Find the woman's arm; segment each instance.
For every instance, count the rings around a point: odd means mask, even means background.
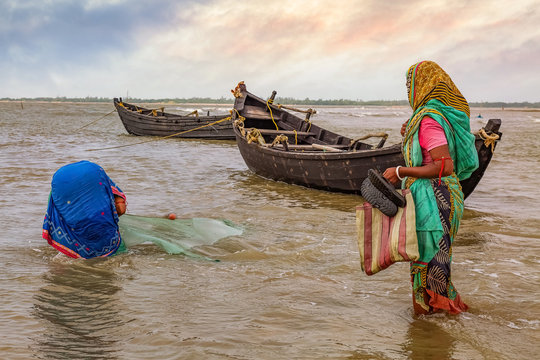
[[[125,199],[119,196],[115,195],[114,197],[115,201],[115,204],[118,216],[125,214],[126,210],[126,204]]]
[[[399,167],[399,175],[402,179],[406,176],[420,178],[435,178],[448,176],[453,173],[453,162],[449,153],[448,145],[441,145],[430,150],[429,153],[434,161],[425,165],[418,167]],[[396,167],[387,168],[382,175],[395,185],[400,182],[396,172]],[[442,173],[440,172],[442,167]]]

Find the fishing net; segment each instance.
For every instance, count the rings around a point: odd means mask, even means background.
[[[129,215],[122,215],[119,220],[119,226],[120,232],[125,248],[129,248],[136,245],[144,243],[153,243],[169,254],[182,254],[197,258],[208,258],[194,253],[189,250],[197,246],[210,245],[225,237],[241,235],[243,231],[240,227],[227,220],[223,220],[206,218],[196,218],[171,220],[164,218],[160,218]],[[119,252],[125,251],[125,249],[119,249]]]

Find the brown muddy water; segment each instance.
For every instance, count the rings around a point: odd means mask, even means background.
[[[354,208],[362,200],[356,196],[313,190],[259,178],[247,169],[234,142],[167,139],[114,150],[94,151],[87,150],[138,142],[142,139],[127,134],[115,112],[81,131],[76,130],[113,110],[112,104],[23,103],[0,102],[0,246],[0,355],[6,359],[533,359],[540,353],[540,207],[539,202],[540,112],[473,109],[472,129],[477,131],[488,118],[501,118],[504,136],[481,183],[466,202],[465,215],[454,246],[453,281],[471,310],[458,316],[413,317],[407,264],[396,264],[370,278],[361,272],[357,247]],[[244,228],[244,233],[198,249],[200,253],[222,260],[218,263],[167,254],[150,244],[138,245],[125,254],[106,259],[79,261],[63,258],[41,238],[41,225],[47,202],[51,177],[59,166],[85,159],[99,163],[128,196],[128,214],[159,216],[172,212],[183,218],[202,217],[228,219]],[[411,112],[407,108],[363,107],[319,107],[314,122],[354,138],[378,129],[391,133],[389,142],[399,142],[399,127]],[[192,111],[196,106],[172,107],[166,111]],[[217,108],[197,106],[205,111]]]

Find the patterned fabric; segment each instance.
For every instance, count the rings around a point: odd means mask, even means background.
[[[415,207],[410,190],[406,189],[402,189],[402,194],[406,198],[407,204],[404,208],[399,208],[395,216],[391,217],[386,216],[379,210],[373,207],[367,202],[356,208],[356,219],[361,268],[368,275],[372,275],[388,267],[394,263],[398,262],[418,260],[419,256],[415,222]]]
[[[453,314],[467,310],[467,306],[461,299],[452,283],[451,278],[452,243],[459,226],[459,221],[463,213],[463,195],[459,181],[456,176],[445,177],[443,182],[440,186],[437,179],[432,179],[430,183],[434,192],[437,204],[439,216],[443,227],[443,234],[438,243],[439,250],[429,262],[411,262],[411,279],[416,303],[427,311],[445,310]]]
[[[124,194],[108,176],[100,166],[88,161],[81,161],[76,163],[66,165],[57,170],[52,179],[48,206],[43,225],[43,237],[57,250],[73,258],[88,258],[108,256],[114,254],[121,244],[121,239],[118,226],[118,218],[114,198],[115,194],[125,199]]]
[[[406,126],[402,150],[406,166],[411,167],[422,166],[423,159],[421,147],[418,138],[418,131],[421,120],[427,115],[439,123],[443,129],[448,142],[448,147],[454,166],[454,174],[441,179],[440,186],[438,179],[414,178],[407,177],[403,181],[403,187],[411,189],[416,208],[416,222],[420,256],[419,261],[411,263],[411,275],[416,303],[428,310],[443,309],[455,314],[467,309],[452,285],[450,268],[452,257],[451,247],[463,213],[463,195],[459,181],[469,178],[478,167],[478,157],[475,145],[475,137],[470,130],[470,112],[468,104],[448,75],[435,62],[424,61],[411,66],[407,73],[407,87],[409,100],[413,113]]]
[[[452,97],[448,93],[445,98],[434,98],[436,93],[429,90],[431,86],[437,87],[442,79],[451,84],[455,88],[448,75],[433,62],[421,62],[411,67],[409,71],[410,77],[409,93],[412,97],[410,100],[414,111],[406,126],[402,150],[406,165],[410,167],[421,166],[423,161],[422,151],[418,138],[418,132],[421,121],[427,115],[436,121],[443,127],[448,143],[449,151],[454,164],[454,171],[460,181],[469,177],[478,166],[478,157],[475,145],[475,136],[471,133],[469,116],[464,112],[442,103],[449,98],[463,98],[456,87]],[[419,179],[405,178],[403,182],[404,187],[411,189],[417,210],[416,214],[417,229],[421,261],[428,263],[439,249],[438,243],[443,233],[441,221],[434,215],[438,211],[435,197],[429,179]],[[432,82],[425,76],[424,71],[434,76],[439,82]],[[430,99],[426,102],[417,100],[418,95]],[[427,85],[421,82],[426,81]]]
[[[462,111],[470,118],[470,111],[469,106],[466,100],[455,85],[448,74],[437,64],[431,61],[422,61],[410,67],[407,73],[407,89],[409,102],[414,112],[429,101],[435,99],[441,101],[444,105],[452,107],[457,110]]]

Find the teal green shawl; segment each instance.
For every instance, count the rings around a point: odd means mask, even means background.
[[[433,118],[443,127],[448,143],[449,151],[454,163],[454,172],[459,180],[467,179],[478,166],[478,158],[475,146],[475,136],[471,133],[469,119],[467,114],[450,106],[444,105],[441,101],[433,99],[417,109],[413,114],[407,125],[403,146],[403,153],[406,165],[410,167],[422,166],[423,157],[418,139],[418,131],[421,120],[426,116]],[[420,257],[419,261],[428,263],[439,250],[438,242],[443,235],[443,229],[438,213],[438,208],[430,179],[420,178],[406,178],[403,182],[404,187],[410,187],[415,204],[417,233],[419,244]],[[459,182],[454,180],[449,176],[444,180],[449,186],[458,188],[462,198],[454,200],[454,206],[460,206],[462,213],[463,201],[463,196]],[[460,219],[454,219],[453,228],[458,229]]]

